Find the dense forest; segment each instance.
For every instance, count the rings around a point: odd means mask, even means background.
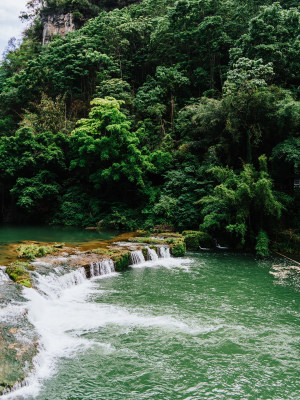
[[[295,184],[300,177],[300,13],[297,0],[284,0],[276,2],[269,0],[145,0],[138,3],[114,0],[31,0],[21,18],[31,21],[20,44],[10,40],[0,68],[0,167],[1,221],[17,223],[34,222],[83,226],[99,224],[103,227],[132,230],[137,228],[150,229],[158,225],[178,230],[199,229],[217,236],[222,235],[236,245],[255,248],[259,254],[266,254],[269,242],[285,232],[298,238],[300,222],[300,191]],[[43,22],[48,15],[71,13],[78,28],[64,36],[54,35],[50,43],[42,45]]]

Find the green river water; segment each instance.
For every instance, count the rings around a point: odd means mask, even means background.
[[[85,243],[92,240],[108,240],[115,236],[115,232],[100,232],[92,230],[77,229],[73,227],[41,226],[30,226],[0,225],[0,265],[10,263],[13,254],[14,256],[14,251],[11,251],[9,245],[25,241],[50,242],[48,243],[62,242],[68,245],[74,245]]]
[[[52,372],[47,379],[40,379],[40,388],[37,395],[27,397],[39,400],[147,400],[260,399],[285,400],[300,399],[299,370],[299,272],[278,269],[272,275],[269,270],[275,262],[283,264],[283,260],[258,261],[250,255],[223,253],[187,253],[188,260],[151,263],[140,268],[132,268],[122,274],[87,282],[72,289],[68,293],[44,307],[41,302],[42,316],[28,316],[35,319],[39,329],[53,329],[52,335],[57,335],[55,349],[50,348],[54,355]]]

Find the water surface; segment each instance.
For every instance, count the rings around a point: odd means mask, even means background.
[[[31,305],[29,309],[29,319],[37,325],[46,346],[44,370],[39,376],[39,386],[34,390],[29,387],[26,398],[41,400],[136,400],[267,399],[278,400],[299,399],[299,276],[295,271],[290,274],[269,274],[273,261],[261,262],[248,255],[191,253],[188,260],[159,260],[108,278],[85,282],[67,291],[57,300],[42,303],[31,298],[32,289],[26,289]]]
[[[51,226],[35,226],[25,225],[21,226],[9,225],[0,225],[0,264],[7,264],[11,259],[14,254],[14,250],[11,245],[21,242],[26,241],[46,242],[49,243],[62,242],[68,245],[81,244],[89,241],[102,240],[108,240],[114,237],[117,233],[113,232],[99,232],[95,230],[87,230],[73,227]]]

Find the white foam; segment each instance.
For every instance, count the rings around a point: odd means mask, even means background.
[[[61,275],[61,270],[55,271],[47,275],[42,275],[36,272],[32,275],[37,279],[37,287],[40,292],[45,294],[47,297],[56,298],[60,296],[65,289],[78,285],[82,283],[86,280],[86,277],[84,268],[79,268],[68,273]]]
[[[10,279],[8,275],[6,274],[5,269],[7,268],[0,266],[0,284],[1,282],[5,282],[10,281]]]
[[[154,261],[158,260],[158,256],[155,250],[148,247],[147,246],[148,259],[152,261]]]
[[[193,263],[193,260],[186,258],[173,258],[169,257],[171,258],[158,258],[157,260],[151,261],[151,260],[143,262],[138,264],[134,264],[129,267],[134,268],[147,268],[145,267],[156,268],[163,267],[169,269],[171,269],[175,267],[183,269],[187,271],[190,269],[189,264]]]
[[[145,262],[145,259],[143,254],[141,250],[131,251],[131,256],[132,264],[137,265],[135,264],[139,264]]]
[[[159,246],[158,248],[159,256],[162,258],[169,258],[171,257],[170,252],[170,248],[165,246]]]
[[[38,290],[27,288],[23,288],[23,295],[29,302],[25,304],[28,310],[27,318],[34,326],[40,338],[39,345],[39,352],[34,361],[35,369],[22,385],[15,388],[16,390],[3,396],[3,400],[32,397],[37,396],[44,380],[49,378],[55,372],[58,360],[63,357],[71,357],[92,346],[100,346],[109,351],[114,351],[109,342],[109,337],[106,343],[97,343],[87,338],[82,336],[83,333],[96,330],[109,324],[113,324],[130,328],[135,326],[148,327],[156,327],[160,329],[185,332],[187,334],[201,332],[204,328],[194,327],[167,315],[163,316],[141,315],[122,307],[88,301],[91,296],[100,292],[96,279],[113,276],[117,273],[97,276],[91,280],[86,279],[84,268],[80,268],[62,275],[63,271],[59,269],[49,275],[35,274],[36,286]],[[162,265],[166,267],[181,266],[192,261],[188,259],[163,258],[153,261],[148,261],[136,266],[137,267]]]
[[[92,277],[96,277],[105,275],[109,275],[115,272],[114,262],[110,259],[104,259],[104,260],[97,262],[92,262],[90,266],[90,276]]]
[[[24,303],[12,303],[0,308],[0,321],[1,323],[6,322],[10,322],[14,321],[18,318],[23,317],[25,312],[26,312],[26,304]]]
[[[52,265],[51,263],[47,262],[41,261],[37,259],[37,260],[31,262],[31,265],[35,267],[51,267]]]

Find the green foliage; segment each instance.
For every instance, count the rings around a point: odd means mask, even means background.
[[[138,210],[127,209],[121,206],[113,206],[110,213],[101,221],[101,225],[110,229],[119,230],[124,230],[133,231],[137,229],[140,225],[141,221],[140,216]]]
[[[300,234],[295,230],[290,229],[288,230],[281,231],[276,233],[275,239],[272,243],[272,250],[274,250],[285,253],[291,254],[295,254],[299,255],[300,253]]]
[[[184,237],[184,241],[188,250],[199,250],[199,246],[206,248],[211,248],[214,244],[212,236],[205,232],[195,231],[185,231],[181,233]]]
[[[236,173],[227,167],[214,167],[210,171],[218,183],[215,187],[211,195],[203,197],[199,202],[203,205],[202,214],[204,218],[200,228],[213,232],[226,230],[232,234],[237,240],[239,244],[244,245],[247,239],[251,242],[252,235],[263,229],[269,229],[280,217],[284,207],[278,200],[275,192],[273,188],[273,183],[267,171],[267,161],[265,156],[261,156],[259,160],[260,166],[260,170],[256,171],[252,165],[245,164],[241,173]]]
[[[257,242],[255,247],[256,253],[257,255],[262,256],[268,256],[269,254],[269,240],[268,236],[265,231],[261,230],[260,230],[256,239]]]
[[[240,91],[253,92],[258,88],[267,86],[267,81],[271,80],[274,74],[271,62],[265,65],[263,64],[262,59],[255,60],[251,60],[247,58],[243,57],[238,59],[231,70],[228,72],[226,81],[223,88],[225,96],[236,94]]]
[[[175,257],[183,257],[185,255],[186,251],[186,246],[184,242],[177,240],[179,241],[175,241],[175,243],[171,245],[171,254]]]
[[[18,257],[21,258],[25,258],[31,260],[35,259],[36,257],[40,257],[56,252],[58,247],[63,246],[58,244],[52,245],[43,245],[31,244],[27,245],[23,244],[25,245],[20,245],[17,249]]]
[[[92,226],[99,220],[99,216],[97,212],[99,202],[95,199],[89,197],[87,193],[82,193],[82,189],[78,186],[70,186],[65,192],[59,199],[58,205],[51,220],[52,224],[57,225],[62,224],[68,226]]]
[[[235,60],[243,55],[257,60],[261,58],[264,63],[272,63],[274,68],[276,82],[284,85],[289,84],[298,85],[300,77],[300,66],[298,56],[300,43],[299,39],[300,27],[300,12],[298,8],[283,9],[279,2],[275,2],[269,6],[262,7],[259,13],[250,20],[248,26],[248,31],[236,42],[236,46],[231,51],[232,58]]]
[[[21,210],[29,215],[37,212],[40,216],[44,217],[47,212],[51,212],[61,190],[61,184],[65,174],[66,168],[66,156],[65,151],[67,147],[68,139],[65,135],[59,133],[55,134],[48,132],[35,134],[31,128],[24,127],[19,129],[13,136],[4,136],[0,138],[0,166],[1,182],[6,185],[12,197]]]
[[[212,233],[225,232],[241,245],[245,242],[255,247],[255,239],[262,229],[272,239],[275,223],[281,228],[299,228],[299,201],[297,193],[293,191],[293,180],[300,175],[299,153],[300,112],[299,9],[293,0],[274,2],[270,0],[228,0],[224,2],[208,0],[145,0],[141,3],[133,1],[83,0],[28,1],[28,9],[23,18],[32,21],[21,42],[11,40],[0,67],[0,220],[11,222],[33,221],[84,226],[97,224],[115,229],[133,230],[139,228],[163,230],[167,227],[180,230],[204,228]],[[77,29],[63,37],[56,34],[48,45],[41,46],[43,20],[52,14],[71,13]],[[209,240],[200,242],[191,234],[189,240],[209,248]],[[267,169],[262,153],[271,161]]]
[[[108,97],[113,97],[119,100],[121,100],[125,103],[130,103],[132,97],[130,85],[125,81],[121,79],[117,78],[112,78],[114,79],[103,80],[100,84],[96,89],[96,93],[95,97],[102,98]]]
[[[52,201],[56,198],[59,192],[60,187],[55,181],[55,176],[47,171],[42,171],[32,178],[18,178],[11,192],[17,199],[17,205],[26,210],[29,211],[36,209],[40,202],[46,203],[46,201],[50,203]]]
[[[51,98],[44,94],[43,93],[40,104],[35,105],[35,113],[30,112],[29,110],[25,110],[25,114],[20,124],[22,126],[32,128],[35,134],[40,133],[47,132],[51,132],[55,134],[62,132],[69,132],[72,125],[71,122],[66,120],[66,106],[64,98],[58,95],[54,102]]]
[[[118,271],[123,271],[126,269],[127,269],[131,262],[130,252],[122,252],[122,253],[118,255],[115,255],[111,258],[114,260],[115,264],[115,270]]]
[[[78,122],[79,127],[74,130],[71,137],[73,148],[76,153],[78,158],[73,159],[71,165],[71,169],[78,167],[89,174],[89,180],[98,188],[103,182],[112,181],[119,181],[123,178],[142,187],[144,186],[143,173],[143,169],[147,169],[147,159],[138,147],[139,143],[138,133],[130,131],[130,124],[126,117],[120,110],[121,101],[108,97],[105,99],[95,99],[90,103],[94,106],[89,115],[89,119],[83,119]]]

